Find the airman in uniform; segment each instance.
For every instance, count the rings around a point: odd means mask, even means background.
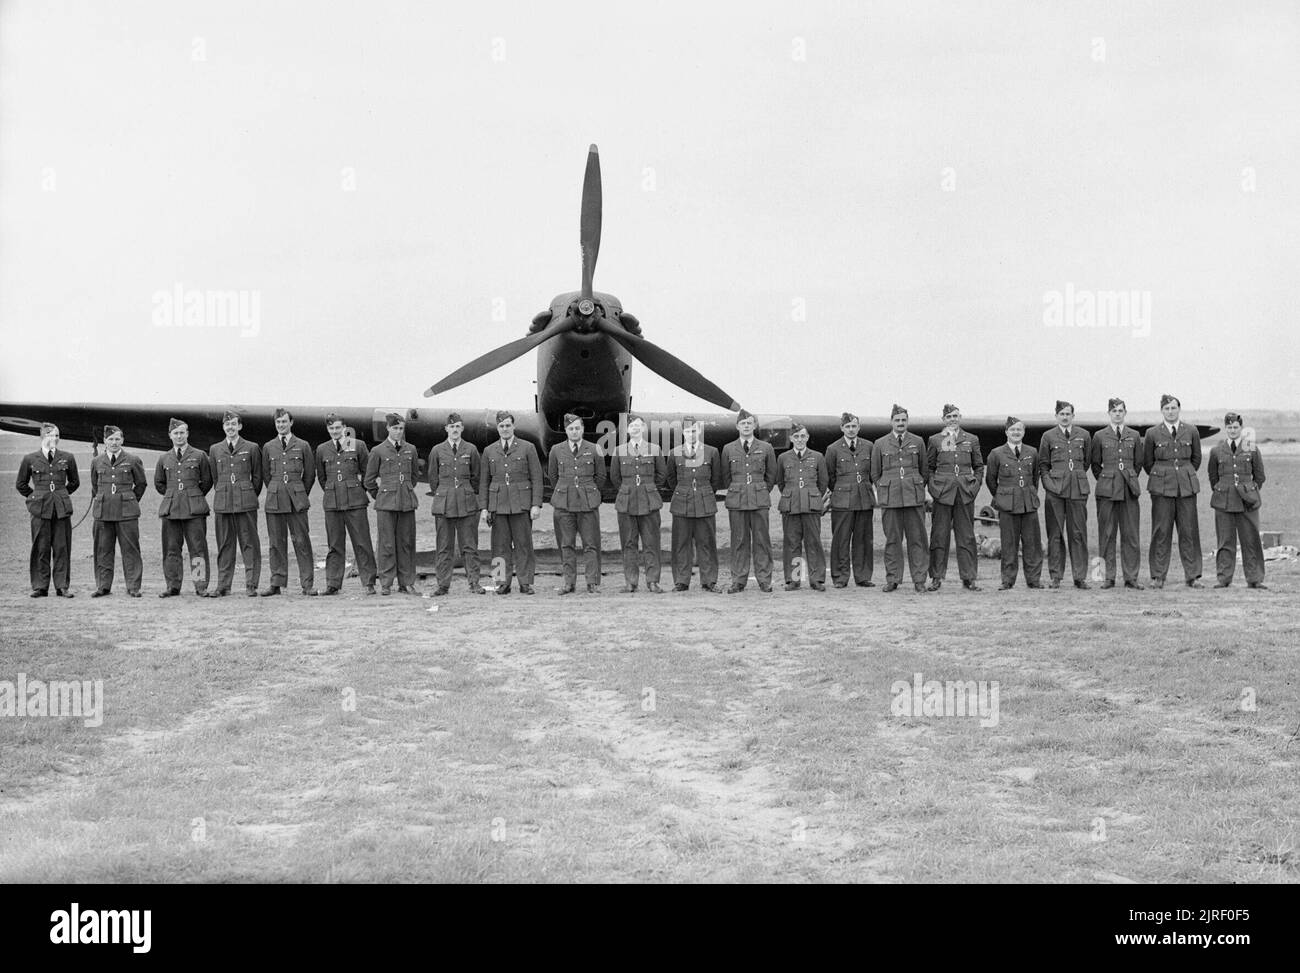
[[[162,544],[165,588],[158,596],[162,598],[179,596],[185,575],[181,541],[188,551],[191,577],[197,595],[207,595],[210,568],[206,529],[209,506],[205,498],[213,486],[212,468],[207,454],[188,444],[188,425],[182,419],[170,418],[168,431],[174,447],[162,453],[155,468],[154,486],[162,498],[157,512],[162,522]]]
[[[114,576],[115,547],[120,547],[128,596],[141,597],[142,565],[139,536],[140,500],[146,491],[148,483],[141,458],[122,450],[124,438],[120,427],[109,425],[103,429],[105,452],[92,459],[90,475],[91,485],[96,589],[91,597],[101,597],[110,594]]]
[[[223,418],[224,439],[209,448],[209,458],[214,474],[213,514],[217,547],[218,584],[209,591],[209,597],[221,597],[230,593],[233,582],[237,545],[243,557],[246,595],[257,596],[261,570],[261,548],[257,522],[258,498],[263,486],[262,454],[259,446],[240,437],[243,422],[235,411],[225,411]]]
[[[40,429],[42,441],[41,449],[23,456],[17,473],[16,488],[25,499],[31,522],[31,547],[29,564],[31,597],[47,597],[51,578],[51,564],[56,594],[60,597],[74,597],[69,589],[72,503],[69,495],[79,488],[79,478],[75,456],[58,448],[59,428],[51,423],[42,423]]]
[[[1147,474],[1152,507],[1152,530],[1149,552],[1149,569],[1152,588],[1163,588],[1170,561],[1173,530],[1177,528],[1179,552],[1187,587],[1201,588],[1202,559],[1197,508],[1198,475],[1202,454],[1199,432],[1194,425],[1180,422],[1180,400],[1166,393],[1161,399],[1162,422],[1147,430],[1143,443],[1144,453],[1143,467]]]
[[[908,411],[896,403],[891,410],[892,432],[875,441],[872,452],[872,479],[877,489],[878,501],[883,510],[882,523],[886,537],[885,553],[886,581],[884,591],[891,592],[897,589],[902,576],[902,545],[905,537],[911,578],[916,592],[924,592],[929,556],[924,518],[926,484],[930,477],[926,445],[920,437],[907,431]]]
[[[974,501],[981,486],[985,466],[978,438],[960,428],[961,412],[957,405],[945,404],[943,410],[944,430],[931,436],[927,445],[927,462],[931,470],[929,490],[933,500],[929,553],[930,591],[938,591],[946,575],[951,535],[955,534],[959,575],[964,588],[971,591],[981,590],[977,583],[978,557],[974,526]]]
[[[388,597],[395,577],[401,594],[416,594],[416,568],[415,564],[417,495],[414,489],[419,480],[418,453],[416,447],[404,439],[405,421],[399,413],[387,413],[385,419],[388,436],[369,453],[363,486],[374,500],[378,532],[377,569],[381,595]]]
[[[341,417],[332,413],[324,418],[329,439],[317,447],[315,454],[315,473],[322,490],[328,551],[325,563],[327,596],[337,595],[341,591],[346,567],[346,544],[350,537],[359,576],[365,595],[375,595],[376,565],[368,512],[369,500],[364,483],[369,457],[368,447],[351,436]]]
[[[484,450],[479,492],[479,504],[490,527],[493,559],[503,558],[504,578],[497,583],[496,594],[503,595],[510,593],[513,574],[517,571],[520,593],[534,595],[535,559],[532,534],[532,523],[540,516],[544,493],[543,472],[536,448],[530,443],[519,440],[514,434],[515,418],[511,412],[499,411],[496,416],[499,439]]]
[[[675,592],[689,590],[693,563],[698,563],[702,590],[718,593],[718,557],[716,537],[717,492],[722,489],[723,467],[718,449],[703,442],[701,423],[691,415],[683,418],[683,444],[672,449],[667,459],[665,486],[670,493],[671,533],[671,563]]]
[[[1243,418],[1238,412],[1228,412],[1224,418],[1226,438],[1211,450],[1208,466],[1208,476],[1212,492],[1211,505],[1215,512],[1216,539],[1216,588],[1229,587],[1234,576],[1238,538],[1240,538],[1244,574],[1249,588],[1264,589],[1265,565],[1259,529],[1260,491],[1265,481],[1262,458],[1257,448],[1242,435]]]
[[[772,445],[755,438],[756,418],[743,408],[737,413],[738,438],[724,446],[721,453],[722,486],[726,491],[725,505],[728,512],[731,542],[731,584],[727,593],[740,593],[747,585],[752,555],[754,573],[761,591],[771,592],[772,562],[769,517],[771,502],[770,494],[777,480],[777,462]]]
[[[825,553],[821,535],[821,518],[824,507],[823,501],[828,489],[828,476],[823,454],[808,448],[809,433],[805,425],[795,422],[790,429],[791,448],[779,457],[776,484],[780,494],[778,509],[782,516],[783,540],[783,567],[786,591],[800,587],[802,577],[806,575],[813,590],[824,591],[826,574]],[[796,572],[792,561],[802,553],[803,570]]]
[[[559,593],[563,595],[573,593],[576,587],[577,567],[576,541],[581,536],[584,553],[584,578],[588,593],[598,593],[601,580],[601,543],[599,514],[602,490],[607,480],[605,460],[599,447],[584,440],[585,424],[577,414],[564,414],[566,441],[552,446],[548,458],[548,477],[552,485],[553,520],[561,555],[563,580]]]
[[[874,510],[876,498],[871,477],[872,442],[858,437],[860,425],[858,416],[845,411],[841,417],[841,430],[844,435],[828,447],[825,455],[831,513],[831,536],[830,567],[832,583],[838,588],[846,588],[851,577],[859,587],[873,587]]]
[[[481,458],[477,446],[463,440],[464,423],[460,413],[449,413],[444,427],[448,438],[434,446],[428,459],[428,479],[432,492],[431,509],[435,519],[436,535],[435,573],[437,581],[434,596],[445,596],[449,591],[453,569],[455,546],[459,543],[470,593],[485,594],[480,582],[478,547],[479,504],[478,499],[481,471]]]
[[[263,596],[276,596],[287,585],[288,553],[288,534],[292,536],[302,594],[314,597],[314,561],[309,530],[309,495],[316,478],[314,453],[309,444],[292,433],[293,416],[286,408],[276,408],[274,418],[277,436],[263,446],[264,476],[267,493],[265,509],[269,540],[271,577],[269,588],[259,593]]]
[[[1142,463],[1142,439],[1136,431],[1124,425],[1127,409],[1121,398],[1111,398],[1108,403],[1109,424],[1091,437],[1090,464],[1094,476],[1100,552],[1106,569],[1102,588],[1114,588],[1116,580],[1116,537],[1118,532],[1124,587],[1141,590],[1144,586],[1139,582],[1140,562],[1139,528],[1140,524],[1140,490],[1139,473]]]
[[[1048,544],[1049,587],[1058,588],[1064,575],[1067,541],[1075,588],[1088,589],[1087,511],[1086,502],[1090,489],[1087,475],[1090,455],[1090,438],[1087,431],[1073,426],[1074,406],[1058,399],[1055,410],[1057,425],[1043,434],[1038,450],[1039,473],[1046,496],[1046,524]]]
[[[1014,588],[1017,575],[1018,549],[1027,585],[1031,588],[1040,588],[1043,554],[1037,511],[1039,507],[1039,472],[1037,450],[1023,443],[1025,423],[1017,417],[1008,416],[1005,424],[1007,443],[990,451],[985,477],[998,517],[1001,547],[1001,582],[999,590]]]
[[[644,558],[647,591],[660,594],[661,563],[660,534],[662,501],[660,491],[666,480],[666,465],[658,443],[648,443],[644,440],[645,422],[639,415],[629,414],[626,426],[629,441],[615,448],[610,465],[610,483],[618,491],[615,502],[619,526],[625,579],[624,594],[636,591],[640,577],[641,563]]]

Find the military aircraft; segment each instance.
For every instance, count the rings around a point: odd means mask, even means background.
[[[480,356],[434,384],[423,393],[428,398],[467,383],[535,349],[537,353],[537,388],[531,408],[514,410],[516,435],[538,447],[544,459],[551,445],[564,439],[563,414],[573,412],[586,420],[587,438],[607,446],[620,442],[630,406],[633,362],[639,362],[666,380],[727,412],[692,412],[704,424],[704,441],[719,447],[736,436],[734,415],[740,403],[689,365],[642,336],[641,323],[611,294],[594,291],[593,283],[601,236],[602,192],[598,149],[592,144],[587,157],[580,212],[581,290],[559,294],[534,318],[527,334]],[[0,429],[36,434],[42,421],[56,422],[64,439],[98,443],[105,423],[122,427],[127,446],[168,449],[168,418],[175,416],[189,422],[191,443],[204,448],[222,438],[222,414],[230,407],[242,414],[243,437],[259,443],[274,437],[273,406],[170,404],[57,403],[0,403]],[[364,439],[376,443],[387,437],[385,414],[396,411],[406,418],[406,437],[424,454],[444,437],[448,413],[459,412],[465,420],[464,438],[482,448],[496,439],[496,408],[369,408],[287,405],[295,419],[295,433],[317,443],[324,438],[324,415],[334,411]],[[681,414],[636,410],[649,424],[649,438],[665,447],[680,441]],[[788,447],[793,416],[757,414],[757,435],[779,450]],[[839,416],[798,416],[809,430],[811,448],[822,450],[841,435]],[[963,418],[962,428],[977,436],[985,453],[1005,441],[1002,418]],[[866,417],[859,434],[873,440],[892,430],[888,419]],[[925,438],[943,428],[940,419],[911,420],[909,430]],[[1026,442],[1034,446],[1053,421],[1027,420]],[[1217,427],[1197,426],[1203,438],[1218,431]],[[1091,432],[1103,423],[1077,423]]]

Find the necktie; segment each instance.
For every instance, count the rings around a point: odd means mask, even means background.
[[[342,449],[342,445],[341,440],[335,440],[336,448],[336,454],[341,454]]]
[[[177,447],[176,453],[177,457],[178,463],[183,460],[183,451],[182,447]]]
[[[571,451],[574,458],[576,459],[578,452],[578,444],[574,441],[571,445]]]
[[[747,456],[750,452],[750,442],[746,440],[743,444],[744,451]]]
[[[1237,445],[1237,441],[1235,439],[1231,441],[1231,450],[1233,454],[1236,454],[1238,449]]]
[[[512,440],[504,441],[503,448],[505,454],[508,455],[510,451]]]
[[[899,448],[901,449],[903,445],[903,434],[899,434],[896,436]]]
[[[1115,434],[1117,438],[1122,438],[1122,432],[1121,434],[1122,427],[1118,426],[1114,427]]]
[[[851,453],[856,453],[856,440],[854,440],[849,442],[849,448]]]
[[[229,452],[233,455],[236,448],[237,440],[228,440],[228,446]]]
[[[639,443],[635,442],[632,445],[632,451],[634,456],[639,456]]]
[[[46,454],[47,462],[53,465],[54,459],[54,455],[55,455],[53,450]]]
[[[800,461],[802,460],[804,454],[803,450],[798,450],[797,452],[797,456]]]
[[[693,458],[695,451],[693,447],[687,447],[685,455],[689,459]]]
[[[452,444],[452,449],[453,457],[458,456],[458,442]]]
[[[1021,456],[1020,446],[1016,445],[1018,446],[1013,447],[1015,456],[1018,461]]]
[[[281,436],[280,439],[282,446],[283,451],[287,451],[287,447],[288,443],[287,440],[287,436]]]

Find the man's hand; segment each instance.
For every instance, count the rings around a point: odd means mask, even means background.
[[[535,521],[538,519],[541,513],[542,509],[540,506],[534,506],[530,508],[531,519]]]
[[[832,495],[832,491],[828,488],[824,493],[822,497],[822,503],[824,507],[830,502]]]
[[[494,515],[492,511],[488,510],[483,510],[484,517],[484,521],[489,528],[493,526],[494,520]]]

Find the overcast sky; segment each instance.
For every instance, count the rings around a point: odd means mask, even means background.
[[[420,405],[423,388],[469,359],[520,335],[556,293],[579,287],[578,212],[587,145],[599,144],[604,177],[604,228],[596,283],[640,318],[646,336],[687,360],[756,412],[886,414],[895,400],[926,416],[953,400],[969,414],[1047,413],[1058,395],[1096,412],[1113,393],[1146,412],[1171,390],[1189,407],[1297,407],[1300,137],[1300,7],[1293,3],[1162,2],[994,3],[500,3],[32,2],[7,0],[0,7],[0,392],[2,400]],[[437,401],[470,407],[531,406],[536,363],[532,354]],[[243,291],[252,326],[159,326],[177,292]],[[633,396],[643,409],[696,409],[698,401],[639,368]],[[1137,318],[1121,319],[1103,291],[1136,295]],[[1098,298],[1107,327],[1074,327]]]

